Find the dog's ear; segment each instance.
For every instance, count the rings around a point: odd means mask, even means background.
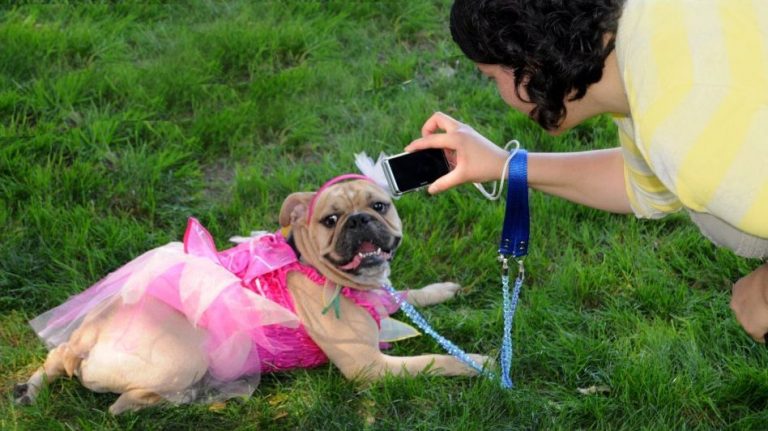
[[[289,195],[285,200],[282,205],[279,217],[279,223],[281,227],[289,226],[298,220],[306,218],[309,204],[315,193],[313,192],[297,192]]]

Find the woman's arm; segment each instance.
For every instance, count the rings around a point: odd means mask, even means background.
[[[608,149],[569,153],[531,153],[528,158],[528,181],[531,188],[581,204],[595,208],[616,213],[633,213],[626,192],[624,174],[624,162],[620,148]]]
[[[618,213],[632,213],[624,182],[624,161],[619,148],[569,153],[530,153],[528,161],[528,183],[531,188],[595,208]],[[416,140],[406,147],[405,151],[416,151],[428,148],[440,148],[446,151],[453,170],[433,183],[428,190],[434,194],[467,182],[485,182],[499,179],[508,154],[468,126],[442,113],[436,113],[427,121],[422,129],[422,138]]]

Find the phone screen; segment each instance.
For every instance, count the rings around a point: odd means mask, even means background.
[[[391,184],[396,193],[401,193],[420,188],[433,182],[450,171],[449,166],[443,149],[428,149],[411,153],[405,153],[388,159],[389,168],[394,184]]]

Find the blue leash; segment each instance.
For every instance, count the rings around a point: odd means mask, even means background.
[[[504,326],[500,356],[501,368],[501,387],[507,389],[514,387],[510,374],[513,353],[511,332],[513,320],[525,274],[523,259],[527,252],[529,240],[530,221],[528,201],[527,168],[527,151],[520,149],[509,161],[508,187],[505,217],[499,251],[499,260],[502,264],[502,283]],[[484,369],[482,365],[471,359],[467,353],[434,330],[425,319],[415,308],[400,297],[392,286],[386,285],[382,287],[396,298],[402,311],[422,330],[438,342],[444,350],[481,374],[485,374],[492,379],[496,378],[494,374]],[[518,264],[518,272],[511,296],[509,290],[509,260],[511,256]]]

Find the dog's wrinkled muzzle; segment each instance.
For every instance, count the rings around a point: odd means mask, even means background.
[[[395,249],[400,241],[399,237],[390,233],[386,226],[380,221],[370,214],[364,213],[358,213],[349,217],[340,232],[339,237],[334,248],[335,257],[329,252],[324,257],[336,267],[346,272],[354,273],[364,268],[369,268],[389,263],[392,259]]]

